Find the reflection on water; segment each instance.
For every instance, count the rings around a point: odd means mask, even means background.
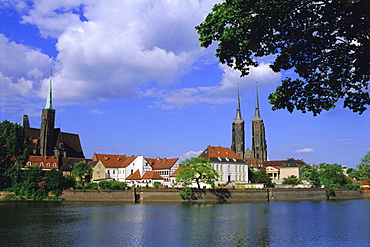
[[[1,245],[10,246],[337,246],[367,246],[370,242],[370,236],[366,227],[370,225],[370,200],[280,202],[264,203],[221,204],[149,204],[107,203],[43,202],[0,202],[0,233]]]

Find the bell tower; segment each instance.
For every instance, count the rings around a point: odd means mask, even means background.
[[[54,153],[53,146],[54,148],[54,137],[55,115],[55,111],[52,107],[52,74],[50,74],[49,87],[48,95],[47,97],[45,109],[42,110],[41,126],[40,135],[40,155],[43,156],[52,156]]]
[[[241,116],[240,102],[239,87],[239,83],[237,86],[237,102],[236,117],[233,121],[232,126],[232,139],[231,150],[242,159],[244,159],[245,141],[245,134],[244,125],[245,127],[244,121]]]
[[[259,106],[258,95],[258,90],[256,86],[256,94],[255,113],[254,117],[252,120],[252,146],[253,158],[261,162],[266,161],[267,161],[267,147],[265,135],[265,129],[264,125],[263,120],[260,116]]]

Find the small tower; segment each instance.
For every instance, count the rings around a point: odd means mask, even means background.
[[[263,120],[260,115],[259,107],[258,94],[258,90],[256,85],[256,94],[255,113],[254,117],[252,120],[252,150],[254,159],[255,159],[261,162],[266,161],[267,161],[267,147],[265,135],[265,129],[264,125]]]
[[[52,156],[54,153],[54,137],[55,115],[55,111],[52,107],[52,74],[50,74],[49,89],[48,95],[47,97],[45,109],[42,110],[41,128],[40,133],[40,155],[43,156]]]
[[[237,86],[237,102],[236,117],[233,121],[232,126],[232,139],[231,150],[242,159],[244,158],[245,142],[245,134],[244,125],[245,127],[244,121],[241,116],[240,102],[239,87],[239,83]]]

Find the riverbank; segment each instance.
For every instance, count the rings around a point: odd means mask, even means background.
[[[61,196],[67,201],[116,201],[139,202],[182,202],[190,200],[196,202],[218,202],[222,201],[227,202],[269,201],[298,200],[327,200],[325,189],[317,188],[303,189],[293,188],[285,189],[279,188],[257,189],[219,189],[199,190],[193,189],[193,195],[189,198],[183,198],[179,195],[180,189],[171,188],[165,189],[141,188],[134,188],[130,190],[120,191],[111,191],[89,190],[82,191],[76,190],[65,190]],[[342,189],[337,189],[334,191],[334,195],[328,199],[355,199],[370,198],[370,191],[361,191]]]

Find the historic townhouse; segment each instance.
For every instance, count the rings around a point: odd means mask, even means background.
[[[170,159],[165,159],[157,158],[155,159],[145,158],[141,155],[137,156],[115,155],[105,154],[98,154],[94,153],[93,161],[97,163],[92,163],[93,171],[94,169],[93,180],[97,182],[102,179],[113,179],[122,182],[126,182],[130,185],[143,186],[149,185],[150,186],[155,182],[160,182],[164,185],[171,186],[170,177],[176,170],[179,166],[178,162],[178,158]],[[104,171],[104,177],[100,176]]]
[[[204,158],[210,161],[211,165],[218,173],[220,177],[217,183],[219,185],[229,185],[242,184],[248,183],[248,164],[242,159],[234,153],[231,149],[222,147],[215,147],[209,146],[198,156]]]
[[[170,186],[170,177],[179,167],[178,158],[174,158],[170,159],[164,158],[165,159],[158,158],[154,159],[146,158],[146,160],[152,168],[152,170],[164,178],[164,184]]]

